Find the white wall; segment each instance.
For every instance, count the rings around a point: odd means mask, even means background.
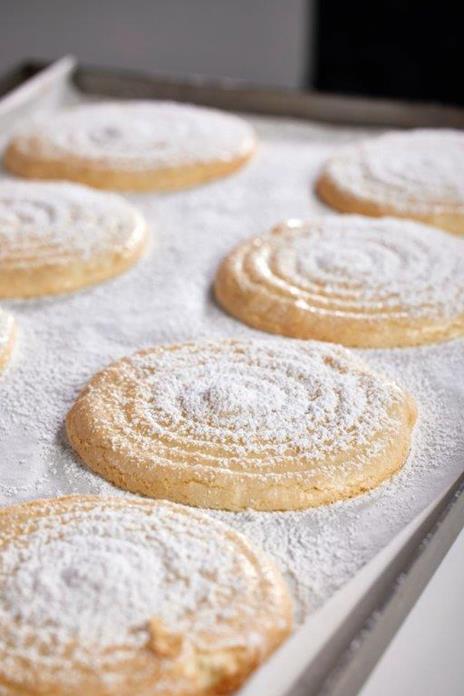
[[[182,75],[197,73],[212,77],[232,77],[270,85],[296,86],[301,83],[306,67],[308,17],[312,0],[0,0],[0,72],[25,58],[56,58],[67,53],[75,54],[82,62],[105,66],[115,66]]]

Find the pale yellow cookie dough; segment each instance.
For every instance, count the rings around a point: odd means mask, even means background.
[[[13,137],[5,153],[5,165],[11,172],[24,177],[42,179],[62,179],[84,183],[98,188],[120,190],[175,190],[201,184],[232,173],[244,165],[255,151],[255,137],[252,129],[242,118],[215,110],[177,103],[149,101],[133,102],[128,101],[96,104],[77,107],[25,127]]]
[[[13,316],[0,308],[0,373],[5,368],[10,358],[14,346],[16,335],[16,324]]]
[[[147,238],[146,224],[140,213],[119,195],[95,191],[87,187],[74,184],[45,182],[6,182],[0,183],[0,298],[29,297],[68,292],[102,281],[123,272],[137,261],[145,249]]]
[[[449,339],[464,333],[464,242],[436,229],[415,222],[390,218],[378,219],[349,215],[318,218],[305,222],[291,220],[262,235],[243,242],[228,255],[219,268],[215,281],[215,295],[220,305],[238,319],[258,329],[297,338],[309,338],[359,347],[389,347],[417,345]]]
[[[443,229],[454,234],[464,235],[464,132],[456,130],[433,129],[389,133],[343,149],[333,155],[323,167],[315,188],[321,199],[333,208],[342,212],[355,213],[377,217],[388,216],[414,219]]]
[[[0,594],[3,600],[0,615],[0,692],[5,696],[213,696],[232,692],[286,637],[292,628],[292,603],[284,580],[272,562],[232,529],[197,511],[167,502],[90,496],[72,496],[23,504],[0,511]]]
[[[344,348],[324,343],[268,339],[264,341],[210,341],[153,347],[116,362],[96,375],[78,398],[67,417],[66,424],[70,444],[91,469],[126,490],[197,506],[226,509],[289,510],[319,505],[354,496],[376,486],[400,469],[408,454],[416,412],[412,397],[392,382],[376,374]]]

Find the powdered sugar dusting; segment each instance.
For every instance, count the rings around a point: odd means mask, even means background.
[[[213,641],[216,649],[246,644],[251,640],[259,646],[261,630],[265,635],[264,612],[268,614],[270,623],[284,621],[279,584],[274,584],[267,561],[252,555],[241,539],[213,520],[170,504],[121,506],[110,502],[93,503],[68,501],[58,509],[44,505],[39,517],[3,529],[1,533],[0,588],[2,599],[0,610],[0,672],[4,679],[14,681],[21,673],[26,681],[30,678],[29,668],[23,674],[24,660],[32,662],[32,674],[39,674],[41,682],[58,667],[61,680],[66,679],[66,665],[75,662],[81,668],[97,668],[105,664],[106,680],[120,662],[130,658],[131,652],[147,645],[150,640],[150,622],[156,620],[171,634],[184,635],[190,645],[198,649],[207,647]]]
[[[310,610],[317,607],[370,559],[374,548],[380,549],[417,513],[461,473],[464,454],[464,441],[462,430],[463,388],[455,376],[461,372],[464,355],[464,341],[455,341],[445,344],[413,349],[356,351],[373,367],[398,380],[414,394],[419,406],[419,418],[415,428],[413,446],[406,465],[390,482],[363,496],[323,508],[301,512],[273,513],[244,512],[234,515],[234,523],[281,561],[298,602],[300,620]],[[230,519],[223,513],[212,513],[223,519]]]
[[[42,121],[26,128],[20,132],[21,137],[20,146],[27,149],[28,140],[40,143],[41,152],[49,156],[71,156],[84,160],[92,160],[92,167],[109,166],[136,169],[157,169],[220,160],[226,161],[249,153],[254,147],[253,131],[247,123],[237,117],[213,110],[168,102],[141,102],[111,103],[77,107],[54,118],[52,122]]]
[[[240,262],[237,266],[241,281],[277,296],[284,295],[314,312],[342,313],[346,317],[368,317],[372,322],[413,316],[430,319],[464,316],[464,242],[423,224],[389,218],[373,219],[357,216],[331,216],[300,223],[293,220],[278,226],[268,234],[251,240],[239,250]]]
[[[388,134],[376,139],[369,140],[354,148],[346,148],[327,163],[326,172],[341,189],[348,191],[361,198],[394,205],[406,212],[421,214],[464,211],[464,135],[460,131],[431,129]]]
[[[63,419],[84,384],[108,363],[144,346],[203,338],[237,337],[272,339],[227,316],[214,304],[209,288],[220,262],[234,245],[254,235],[264,233],[281,220],[294,217],[305,219],[328,211],[310,192],[322,164],[341,145],[365,139],[372,131],[326,127],[308,123],[251,118],[261,142],[257,155],[248,167],[232,177],[197,189],[166,195],[136,195],[129,197],[157,230],[157,248],[128,273],[109,282],[66,297],[44,301],[6,303],[19,323],[18,345],[10,365],[0,380],[3,408],[0,414],[0,495],[3,503],[40,496],[75,492],[126,495],[86,469],[70,451],[63,433]],[[419,420],[415,428],[413,450],[402,472],[376,491],[353,500],[303,512],[277,513],[207,513],[227,521],[274,555],[290,581],[297,600],[298,619],[323,602],[452,481],[462,469],[464,438],[462,424],[464,389],[456,377],[463,372],[464,342],[457,341],[416,349],[356,351],[366,362],[412,392],[419,406]]]
[[[12,271],[17,268],[65,264],[74,259],[89,259],[92,255],[105,253],[112,254],[138,243],[144,228],[144,222],[138,211],[119,196],[95,191],[87,187],[74,184],[12,181],[0,182],[0,269]]]
[[[104,383],[105,409],[98,408],[98,430],[103,438],[112,442],[115,467],[124,466],[117,458],[118,446],[134,448],[134,457],[162,458],[175,468],[191,466],[193,452],[197,453],[196,467],[207,466],[264,476],[302,472],[306,484],[319,472],[335,479],[340,468],[350,469],[362,465],[362,456],[353,455],[353,449],[367,447],[366,459],[372,456],[376,447],[385,447],[385,438],[393,435],[398,427],[398,416],[393,407],[403,403],[404,394],[396,385],[370,372],[345,349],[321,343],[296,341],[285,343],[275,340],[269,341],[200,342],[139,353],[109,369],[108,375],[116,369],[122,378],[112,383],[108,394]],[[88,394],[88,409],[99,403],[103,396],[97,384]]]

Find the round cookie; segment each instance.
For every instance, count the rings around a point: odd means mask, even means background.
[[[89,467],[122,488],[147,495],[210,508],[276,510],[307,508],[356,495],[382,483],[402,466],[407,456],[416,413],[413,399],[399,387],[373,372],[342,347],[314,342],[277,340],[259,341],[233,340],[196,342],[150,348],[115,363],[96,375],[74,404],[66,419],[69,442]]]
[[[464,132],[456,130],[435,129],[387,133],[382,136],[343,149],[330,158],[323,168],[316,185],[317,193],[324,202],[339,211],[374,216],[390,216],[415,219],[444,229],[455,234],[464,234]]]
[[[327,216],[307,222],[291,220],[278,226],[266,234],[241,243],[224,261],[218,270],[215,282],[215,294],[218,301],[229,313],[255,328],[296,338],[310,338],[360,347],[388,347],[417,345],[451,338],[464,333],[464,242],[436,229],[415,222],[388,218],[374,220],[363,216]]]
[[[12,316],[0,308],[0,372],[4,369],[10,357],[15,342],[16,332],[16,327],[15,322]]]
[[[255,140],[252,128],[241,118],[215,110],[169,102],[141,101],[137,102],[117,102],[80,106],[57,115],[50,121],[37,122],[22,129],[10,142],[5,155],[5,166],[14,173],[29,178],[62,179],[80,182],[99,188],[122,190],[175,190],[200,184],[229,174],[240,168],[252,155],[255,149]]]
[[[292,606],[286,585],[272,561],[253,549],[242,536],[209,516],[168,502],[86,496],[72,496],[23,504],[0,511],[0,593],[3,601],[0,616],[0,690],[5,696],[51,694],[58,696],[207,696],[229,693],[282,642],[292,628]]]
[[[136,262],[143,252],[146,244],[147,233],[145,221],[135,208],[117,195],[95,191],[85,186],[64,183],[8,182],[0,183],[0,297],[31,297],[72,291],[101,281],[121,273]]]

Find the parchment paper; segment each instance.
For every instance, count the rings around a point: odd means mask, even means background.
[[[126,494],[90,472],[68,448],[63,428],[64,417],[74,398],[92,375],[111,361],[147,345],[205,337],[264,335],[227,316],[212,300],[211,283],[219,261],[239,240],[262,232],[283,219],[330,213],[313,195],[313,181],[323,160],[338,146],[374,134],[373,130],[333,127],[289,120],[247,117],[255,126],[260,144],[255,160],[238,174],[202,187],[171,194],[144,194],[127,196],[146,215],[154,243],[145,258],[128,273],[95,287],[69,295],[40,300],[3,302],[4,306],[15,314],[20,331],[13,360],[0,381],[0,503],[9,504],[33,498],[74,493]],[[455,341],[425,348],[359,352],[374,367],[383,371],[411,390],[418,401],[420,416],[409,461],[398,476],[372,493],[347,502],[299,513],[212,513],[243,531],[248,537],[273,555],[285,573],[294,592],[297,620],[302,620],[309,610],[321,605],[458,475],[464,462],[464,386],[463,381],[464,341]],[[80,99],[75,93],[67,93],[59,99],[69,104]]]

